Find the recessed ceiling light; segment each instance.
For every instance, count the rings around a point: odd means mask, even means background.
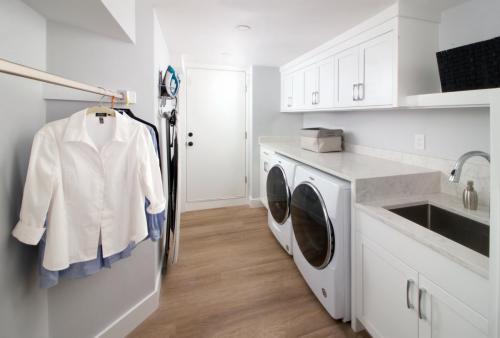
[[[248,25],[239,25],[235,27],[236,30],[241,31],[246,31],[251,30],[251,27]]]

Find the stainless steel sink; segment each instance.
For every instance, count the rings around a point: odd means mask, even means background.
[[[485,256],[489,256],[489,226],[473,220],[445,210],[430,204],[421,204],[412,206],[388,208],[388,210],[443,236],[475,251]]]

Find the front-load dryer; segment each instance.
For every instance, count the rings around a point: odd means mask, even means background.
[[[293,190],[293,183],[297,162],[281,155],[275,154],[271,159],[266,184],[267,196],[269,208],[268,215],[268,226],[280,244],[288,254],[292,255],[292,234],[290,214],[290,208],[291,194]]]
[[[291,218],[293,226],[292,244],[294,249],[294,260],[303,277],[317,298],[332,317],[336,319],[350,320],[351,303],[350,272],[350,183],[309,167],[301,166],[297,167],[294,181],[295,185],[291,200]]]

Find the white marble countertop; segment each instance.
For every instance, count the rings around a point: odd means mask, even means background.
[[[287,141],[285,142],[260,140],[260,145],[266,148],[305,164],[345,180],[353,182],[358,179],[362,179],[393,176],[435,172],[434,170],[408,165],[393,161],[381,159],[375,157],[346,152],[317,153],[300,148],[299,142]]]
[[[463,208],[460,201],[453,196],[441,193],[426,195],[418,195],[410,197],[393,198],[385,200],[380,200],[373,202],[357,203],[356,207],[393,228],[461,265],[488,279],[489,271],[489,261],[488,257],[482,255],[460,244],[402,217],[386,209],[401,206],[405,206],[428,203],[449,211],[456,213],[484,224],[489,225],[489,210],[480,208],[478,211],[467,210]]]

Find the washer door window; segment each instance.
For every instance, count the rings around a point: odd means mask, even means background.
[[[268,173],[266,185],[269,210],[274,220],[280,225],[286,222],[289,215],[290,197],[290,192],[284,171],[281,166],[277,165],[271,168]]]
[[[297,186],[294,190],[291,201],[291,209],[292,225],[295,237],[300,250],[308,262],[317,269],[321,269],[327,266],[333,256],[335,248],[335,239],[333,229],[330,222],[324,202],[317,188],[307,181]]]

